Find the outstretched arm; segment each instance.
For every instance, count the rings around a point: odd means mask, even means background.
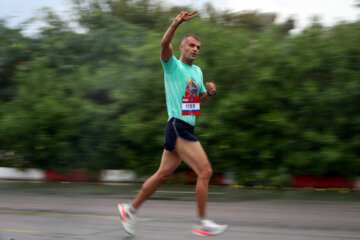
[[[165,62],[166,62],[172,57],[173,53],[173,49],[171,45],[171,42],[173,38],[175,32],[178,26],[185,21],[191,20],[193,18],[197,16],[197,11],[194,11],[190,13],[186,12],[182,12],[176,17],[171,25],[168,29],[163,38],[161,42],[161,59]]]

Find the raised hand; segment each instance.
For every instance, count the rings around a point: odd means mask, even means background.
[[[196,17],[197,16],[197,11],[194,11],[189,13],[187,12],[181,12],[174,20],[175,23],[180,24],[184,22],[185,21],[191,20],[191,19]]]

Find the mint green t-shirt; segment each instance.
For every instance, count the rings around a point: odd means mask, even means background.
[[[197,66],[194,65],[190,66],[184,63],[179,60],[173,55],[167,62],[161,61],[164,71],[164,75],[165,89],[167,109],[169,118],[167,119],[169,120],[173,117],[180,119],[194,126],[195,126],[195,115],[182,116],[182,97],[194,97],[199,96],[200,93],[206,92],[203,82],[203,75],[201,69]]]

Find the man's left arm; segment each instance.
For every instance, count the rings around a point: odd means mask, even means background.
[[[210,82],[209,82],[207,83],[206,84],[206,92],[200,93],[200,103],[204,105],[206,105],[216,94],[216,87],[214,83]]]

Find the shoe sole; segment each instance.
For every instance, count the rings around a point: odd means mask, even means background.
[[[192,229],[192,233],[199,236],[206,236],[204,237],[212,236],[216,236],[226,231],[228,227],[226,226],[225,228],[215,233],[205,232],[195,228]]]
[[[132,236],[135,236],[135,233],[132,232],[128,229],[127,224],[127,219],[125,213],[125,208],[123,204],[119,204],[118,206],[118,210],[120,215],[120,218],[122,225],[123,228],[126,233]]]

